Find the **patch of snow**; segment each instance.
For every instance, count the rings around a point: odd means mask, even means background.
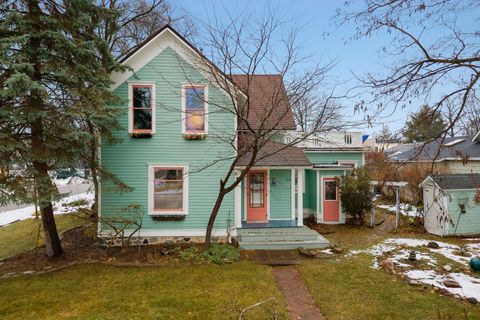
[[[416,207],[412,205],[403,203],[400,203],[400,214],[410,217],[415,217],[423,215],[423,212]],[[375,205],[379,208],[385,209],[391,212],[396,212],[396,205]]]
[[[87,184],[92,182],[88,179],[87,179],[80,177],[70,177],[72,178],[60,179],[52,179],[52,181],[55,185],[60,186],[76,184]]]
[[[450,273],[447,275],[442,275],[438,274],[433,270],[410,270],[404,273],[411,279],[413,279],[425,284],[431,285],[445,290],[455,295],[465,298],[469,298],[473,297],[480,301],[480,283],[479,279],[462,273]],[[460,284],[461,288],[454,288],[446,287],[442,282],[448,279],[456,281]]]
[[[332,253],[331,249],[328,248],[328,249],[319,250],[319,252],[326,254],[333,254],[333,251]]]
[[[54,214],[60,214],[71,213],[76,211],[81,208],[88,208],[92,205],[94,196],[92,192],[88,192],[80,194],[74,195],[63,198],[60,201],[54,202]],[[25,220],[34,217],[35,211],[35,206],[30,206],[22,208],[3,212],[0,213],[0,226],[3,226],[19,220]],[[77,207],[66,207],[62,205],[81,199],[86,199],[88,204]]]

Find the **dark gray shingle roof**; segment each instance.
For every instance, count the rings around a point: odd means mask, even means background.
[[[462,159],[467,157],[470,158],[480,158],[480,143],[476,141],[472,142],[473,136],[461,136],[459,137],[447,137],[444,141],[438,139],[426,144],[420,143],[417,145],[406,150],[389,154],[389,159],[395,161],[433,161],[431,160],[440,161],[445,160],[448,158]],[[448,144],[456,140],[464,140],[456,144],[449,146]]]
[[[441,188],[445,190],[454,189],[475,189],[480,188],[480,174],[449,174],[445,175],[433,175],[431,176],[435,183]]]

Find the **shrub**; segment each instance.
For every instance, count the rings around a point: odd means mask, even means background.
[[[364,215],[372,210],[373,203],[371,197],[371,193],[370,178],[368,172],[363,168],[357,168],[352,171],[351,175],[346,176],[339,181],[340,187],[340,197],[343,207],[347,214],[360,224],[363,224]]]

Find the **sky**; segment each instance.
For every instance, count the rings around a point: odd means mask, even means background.
[[[303,51],[311,56],[312,61],[322,61],[326,63],[335,59],[336,66],[330,71],[330,75],[335,81],[344,84],[339,87],[341,91],[356,84],[353,74],[361,76],[369,72],[376,74],[382,73],[384,65],[389,63],[380,53],[382,47],[390,44],[391,36],[385,33],[377,33],[371,38],[365,38],[358,40],[350,40],[355,28],[353,24],[337,27],[333,20],[337,9],[342,8],[344,1],[338,0],[283,0],[271,1],[209,0],[170,0],[171,5],[182,9],[201,23],[212,19],[212,11],[222,12],[226,10],[232,14],[246,10],[254,16],[261,16],[265,11],[268,5],[285,20],[293,21],[302,27],[298,37],[299,42]],[[358,128],[366,134],[372,134],[379,131],[383,125],[387,125],[391,131],[400,131],[411,112],[415,111],[424,102],[418,102],[400,110],[389,107],[380,116],[376,117],[372,127],[362,123]],[[354,98],[342,101],[346,108],[344,116],[360,120],[364,118],[365,114],[354,113]]]

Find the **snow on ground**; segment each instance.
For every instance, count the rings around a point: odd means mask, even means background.
[[[400,213],[405,216],[411,217],[415,217],[419,216],[423,214],[423,212],[416,207],[412,205],[403,203],[400,203]],[[385,209],[394,213],[396,212],[396,205],[376,205],[376,207],[380,208]]]
[[[433,270],[409,270],[404,274],[411,279],[445,290],[451,293],[460,297],[467,298],[473,297],[480,301],[480,279],[461,273],[451,273],[444,275],[438,274]],[[442,282],[446,280],[452,280],[456,281],[460,284],[461,288],[453,288],[445,286]]]
[[[85,184],[90,183],[92,182],[88,179],[87,179],[80,177],[70,177],[72,178],[60,179],[52,179],[52,181],[55,185],[60,186],[76,184]]]
[[[473,297],[480,301],[480,275],[464,273],[457,272],[445,273],[446,272],[435,257],[440,255],[467,268],[462,270],[468,270],[468,266],[469,262],[472,257],[480,256],[480,239],[475,243],[469,243],[462,246],[436,241],[438,248],[431,248],[426,245],[432,240],[402,238],[391,238],[364,250],[353,250],[346,256],[353,256],[361,253],[365,253],[373,256],[372,268],[379,269],[382,258],[392,258],[396,266],[405,275],[410,279],[445,290],[458,297],[463,298],[469,298]],[[461,288],[456,288],[446,287],[442,282],[448,279],[456,281],[460,284]],[[420,270],[416,263],[408,261],[409,254],[412,250],[415,251],[417,261],[422,262]],[[462,268],[455,268],[455,272]]]
[[[74,195],[63,198],[60,201],[54,202],[54,214],[61,214],[70,213],[76,211],[81,208],[90,208],[93,202],[93,195],[92,191],[80,194]],[[10,210],[11,211],[0,212],[0,226],[3,226],[9,224],[18,220],[23,220],[28,219],[34,217],[35,210],[35,206],[29,206],[20,209]],[[66,204],[82,199],[87,200],[87,204],[79,206],[66,206]]]

